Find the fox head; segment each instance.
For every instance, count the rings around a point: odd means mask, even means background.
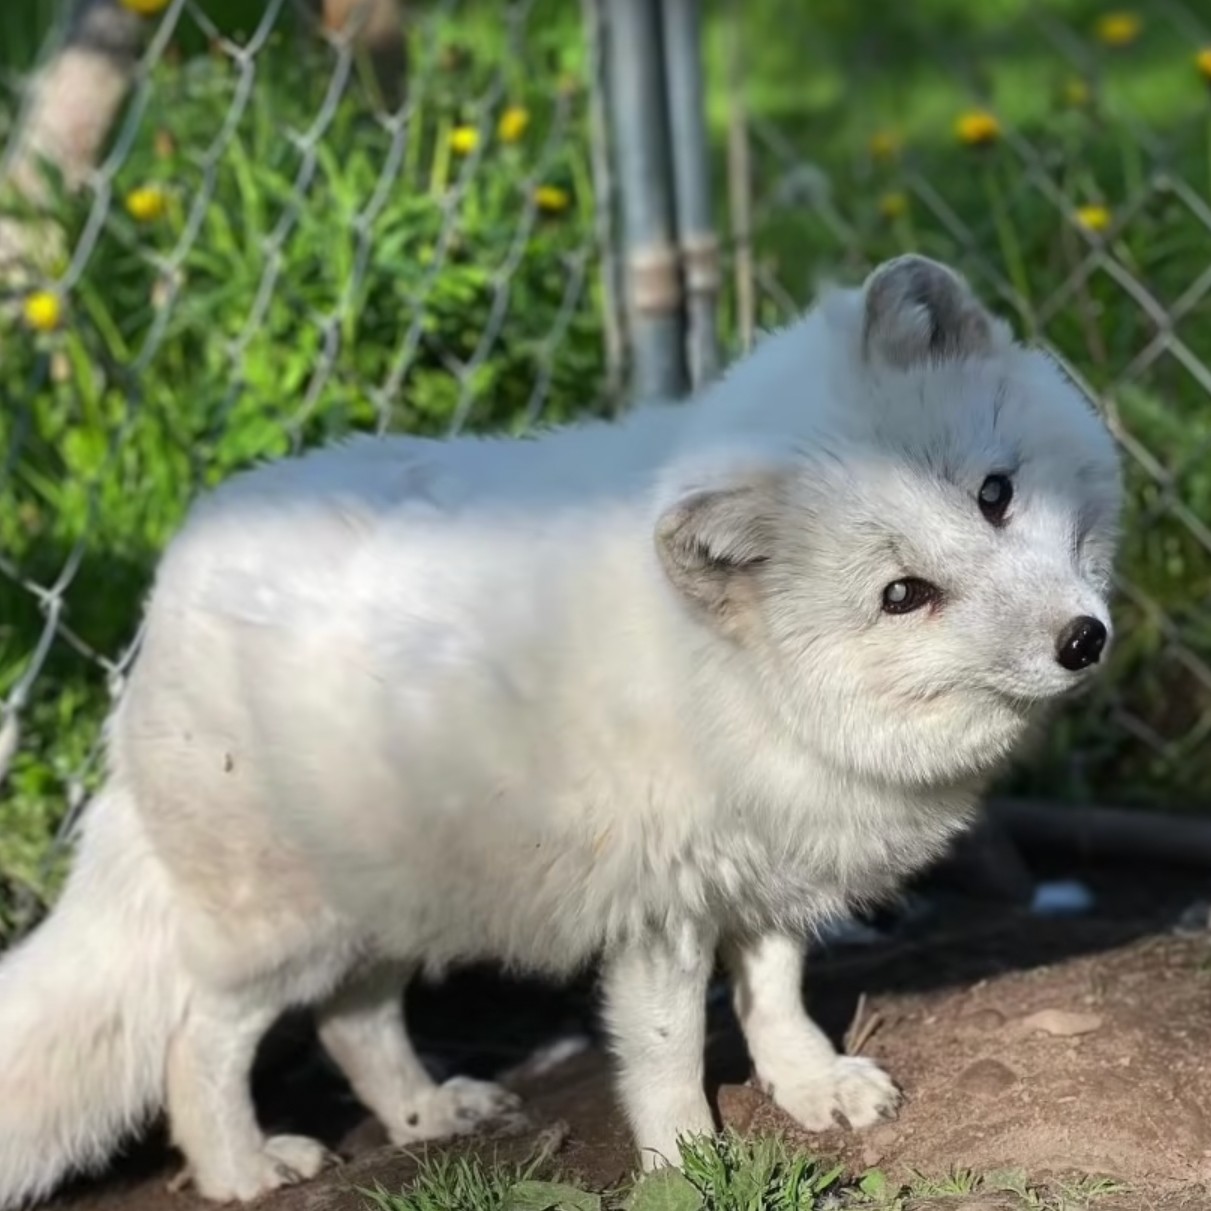
[[[1018,344],[954,271],[922,256],[905,256],[881,265],[858,290],[832,292],[801,321],[765,339],[702,399],[693,439],[663,485],[654,536],[661,567],[684,607],[726,644],[786,720],[824,757],[868,777],[927,782],[966,778],[993,769],[1044,706],[1082,685],[1103,664],[1113,638],[1108,598],[1123,494],[1115,445],[1099,416],[1050,356]]]

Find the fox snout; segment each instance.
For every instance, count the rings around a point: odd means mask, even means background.
[[[1064,626],[1057,639],[1055,659],[1065,669],[1072,672],[1078,672],[1097,664],[1100,660],[1107,644],[1109,633],[1106,625],[1098,618],[1088,615],[1079,615]]]

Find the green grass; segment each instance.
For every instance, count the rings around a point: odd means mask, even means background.
[[[680,1169],[665,1169],[607,1191],[590,1190],[539,1162],[502,1168],[460,1155],[444,1155],[424,1163],[415,1182],[401,1192],[367,1191],[368,1204],[379,1211],[845,1211],[923,1211],[927,1208],[995,1206],[1005,1211],[1084,1211],[1124,1188],[1108,1179],[1093,1178],[1037,1184],[1016,1170],[982,1174],[960,1172],[937,1179],[922,1177],[898,1185],[877,1169],[850,1177],[840,1168],[794,1150],[777,1136],[743,1139],[730,1133],[719,1138],[687,1141],[683,1146]]]
[[[187,25],[149,76],[150,93],[100,227],[90,228],[90,199],[62,199],[57,211],[73,245],[86,234],[92,252],[68,276],[60,330],[32,335],[11,308],[0,315],[0,700],[21,691],[21,744],[0,794],[0,935],[15,908],[51,894],[46,845],[69,801],[95,783],[108,668],[132,636],[154,560],[196,492],[250,463],[366,427],[442,434],[452,427],[520,429],[605,409],[600,287],[589,260],[594,224],[585,61],[576,5],[537,0],[514,38],[497,3],[480,0],[430,12],[420,3],[412,52],[413,119],[404,138],[372,117],[360,75],[331,103],[332,54],[290,24],[291,4],[255,59],[251,88],[231,58],[208,51],[205,32]],[[1131,521],[1122,570],[1134,590],[1119,603],[1121,639],[1110,678],[1057,724],[1012,787],[1056,797],[1175,807],[1211,803],[1211,549],[1211,397],[1189,365],[1211,362],[1211,301],[1192,300],[1174,330],[1185,347],[1123,377],[1157,329],[1137,300],[1104,268],[1078,273],[1101,239],[1071,221],[1076,205],[1104,204],[1115,219],[1103,245],[1114,263],[1171,309],[1211,261],[1211,234],[1198,208],[1211,205],[1211,94],[1192,66],[1197,44],[1148,3],[1137,43],[1111,52],[1090,33],[1102,6],[1082,0],[924,0],[909,7],[830,0],[810,5],[744,5],[745,95],[752,119],[761,323],[779,322],[825,272],[856,276],[882,257],[913,247],[959,263],[1022,331],[1048,340],[1103,397],[1130,447]],[[722,5],[707,16],[708,106],[721,225],[725,226],[726,64],[736,33]],[[0,57],[11,71],[27,68],[53,6],[40,1],[0,16]],[[955,141],[953,119],[982,96],[992,101],[1009,137],[980,152]],[[261,7],[213,0],[209,15],[237,42],[247,38]],[[139,223],[122,206],[128,191],[151,183],[168,196],[163,217]],[[508,104],[525,105],[533,120],[519,144],[502,146],[495,125]],[[539,215],[526,208],[538,184],[566,191],[567,209]],[[60,630],[45,652],[46,604],[29,586],[57,587]],[[481,132],[478,150],[464,158],[450,152],[450,130],[464,123]],[[886,161],[870,155],[871,135],[894,128],[904,149]],[[1015,148],[1015,137],[1031,146],[1052,192],[1040,189]],[[720,330],[734,349],[735,299],[724,297]],[[800,170],[809,162],[829,187],[824,195]],[[1077,78],[1089,96],[1077,106],[1065,99]],[[1049,22],[1070,32],[1058,50]]]

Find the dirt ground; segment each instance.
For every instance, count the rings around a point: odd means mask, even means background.
[[[932,899],[933,914],[897,924],[877,944],[829,946],[815,962],[807,996],[815,1017],[838,1040],[858,1038],[860,1051],[881,1061],[906,1091],[906,1103],[897,1121],[860,1133],[836,1132],[802,1139],[812,1151],[840,1157],[855,1171],[877,1166],[896,1180],[920,1173],[939,1177],[959,1169],[1020,1169],[1037,1178],[1076,1173],[1116,1177],[1138,1192],[1113,1199],[1114,1208],[1211,1206],[1211,931],[1174,931],[1183,909],[1211,892],[1211,880],[1169,871],[1132,872],[1103,868],[1074,872],[1096,892],[1095,910],[1081,916],[1048,918],[972,899]],[[489,973],[469,971],[438,988],[417,989],[409,1007],[419,1044],[439,1073],[506,1077],[526,1098],[532,1126],[461,1145],[504,1160],[526,1158],[537,1145],[560,1141],[558,1164],[599,1189],[624,1179],[634,1163],[596,1031],[592,981],[559,990],[502,981]],[[346,1164],[311,1184],[277,1193],[263,1204],[270,1211],[351,1211],[362,1204],[358,1188],[400,1188],[415,1170],[416,1157],[390,1149],[318,1052],[306,1022],[290,1022],[270,1038],[257,1073],[258,1099],[266,1127],[318,1135],[346,1157]],[[158,1135],[132,1150],[107,1177],[75,1184],[56,1200],[56,1211],[200,1211],[195,1197],[167,1189],[177,1163]],[[724,994],[711,1004],[710,1086],[722,1121],[746,1130],[796,1131],[747,1080],[747,1062]]]

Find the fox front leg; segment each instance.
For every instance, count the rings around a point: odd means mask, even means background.
[[[715,1131],[704,1088],[706,993],[715,955],[714,939],[688,937],[680,939],[653,937],[631,944],[607,961],[605,974],[606,1018],[616,1056],[620,1096],[646,1169],[680,1163],[679,1140]]]
[[[890,1078],[868,1058],[838,1055],[827,1036],[810,1018],[803,1004],[804,948],[799,940],[773,934],[726,945],[725,952],[733,983],[734,1002],[758,1080],[777,1104],[808,1130],[823,1131],[841,1124],[860,1129],[894,1116],[902,1096]]]

